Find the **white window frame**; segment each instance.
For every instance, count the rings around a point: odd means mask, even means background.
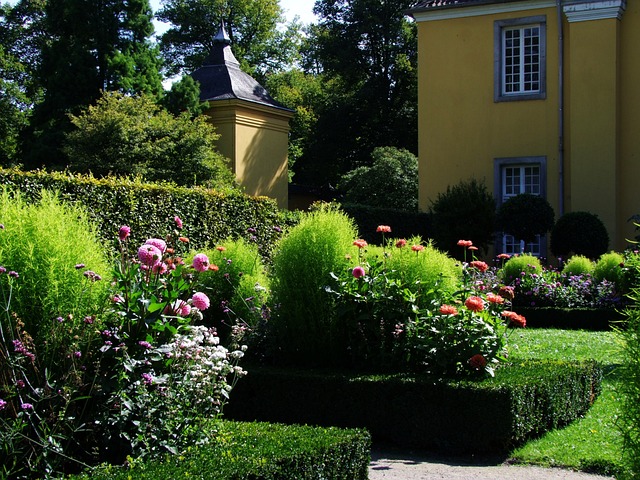
[[[547,161],[545,156],[520,157],[498,158],[494,160],[494,196],[499,205],[507,199],[521,193],[527,193],[536,194],[546,198],[546,179]],[[544,236],[538,236],[536,241],[525,245],[523,241],[517,241],[513,236],[502,233],[497,236],[495,247],[497,253],[505,253],[512,254],[526,252],[539,257],[546,257],[546,242]],[[508,169],[520,169],[518,192],[506,192],[508,186],[506,173]],[[538,168],[538,181],[537,188],[531,188],[531,177],[527,175],[527,169]]]
[[[537,100],[546,98],[546,16],[534,16],[515,19],[499,20],[494,22],[494,100],[497,102],[527,100]],[[512,55],[519,61],[514,72],[509,72],[506,59],[509,54],[509,40],[505,37],[509,34],[515,34],[518,42],[516,46],[517,52]],[[526,38],[535,38],[537,42],[537,49],[533,46],[527,45]],[[537,30],[537,35],[532,34]],[[515,81],[511,76],[516,76]],[[526,70],[530,67],[530,71]]]

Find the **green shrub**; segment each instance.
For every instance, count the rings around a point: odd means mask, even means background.
[[[374,375],[351,374],[294,369],[257,367],[234,389],[234,399],[224,413],[230,418],[301,424],[344,426],[365,428],[371,433],[374,443],[390,442],[407,448],[440,449],[480,453],[506,452],[512,447],[552,429],[562,427],[584,414],[599,395],[603,371],[595,362],[531,361],[501,367],[494,378],[488,377],[481,381],[463,380],[444,380],[431,376],[406,374]]]
[[[193,448],[183,456],[172,455],[160,460],[142,462],[134,460],[128,468],[105,466],[94,469],[88,474],[71,478],[90,478],[96,480],[125,480],[133,478],[144,480],[176,478],[205,478],[211,480],[247,479],[280,480],[310,480],[325,479],[348,480],[367,480],[370,460],[371,436],[363,429],[340,429],[333,427],[324,428],[318,427],[224,421],[213,423],[210,428],[213,439],[210,444]]]
[[[567,257],[571,254],[583,255],[591,259],[596,259],[607,251],[609,241],[609,237],[606,229],[602,221],[594,214],[588,212],[578,211],[565,213],[558,219],[551,232],[550,243],[551,252],[557,257]]]
[[[421,237],[425,239],[430,237],[433,233],[432,221],[432,217],[429,213],[423,212],[402,210],[387,208],[378,208],[365,205],[361,205],[342,203],[340,208],[349,215],[355,222],[362,238],[370,244],[380,244],[381,239],[380,235],[376,232],[376,226],[383,224],[388,224],[392,229],[393,237],[400,238]]]
[[[515,255],[508,260],[499,271],[499,276],[505,284],[512,284],[524,274],[540,274],[542,271],[542,266],[539,258],[529,254],[523,254],[521,255]]]
[[[330,274],[344,269],[348,263],[346,255],[356,236],[356,230],[352,220],[334,205],[325,205],[303,216],[299,224],[292,228],[280,242],[274,255],[270,273],[273,301],[277,308],[273,313],[271,321],[272,337],[276,343],[275,348],[280,361],[289,362],[301,362],[308,365],[325,364],[327,347],[329,338],[332,310],[328,294],[325,289],[331,279]]]
[[[211,263],[218,267],[218,270],[209,270],[200,274],[199,279],[211,301],[211,307],[204,314],[204,320],[219,329],[222,325],[235,324],[239,321],[246,324],[251,328],[256,327],[266,305],[269,294],[269,287],[264,265],[256,244],[240,238],[236,240],[224,240],[214,249],[201,252],[207,255]],[[187,257],[187,263],[191,263],[194,253]]]
[[[621,289],[624,283],[624,272],[623,268],[625,264],[625,260],[622,254],[613,251],[603,254],[597,261],[593,273],[594,279],[599,282],[605,280],[615,284],[619,291]]]
[[[471,239],[475,245],[484,250],[493,242],[496,223],[496,205],[494,197],[487,189],[485,183],[474,179],[470,179],[453,186],[447,186],[446,192],[440,193],[430,207],[433,220],[433,232],[431,237],[435,242],[436,246],[452,256],[458,257],[461,253],[456,241],[462,239]]]
[[[172,233],[171,225],[175,215],[179,216],[189,228],[181,234],[189,237],[191,247],[195,249],[213,248],[218,242],[226,238],[255,238],[261,254],[267,259],[286,226],[298,222],[295,214],[279,211],[274,201],[263,197],[251,197],[234,190],[220,191],[201,188],[187,188],[145,183],[135,180],[109,177],[97,179],[87,176],[76,176],[60,172],[23,172],[14,169],[0,170],[0,184],[12,190],[20,191],[25,201],[37,201],[43,189],[55,190],[65,202],[82,206],[91,221],[96,224],[101,239],[116,252],[117,248],[113,241],[121,225],[129,225],[132,230],[131,242],[142,245],[150,233],[162,238]]]
[[[98,239],[97,232],[82,209],[61,203],[53,194],[43,191],[38,203],[28,204],[21,194],[12,195],[5,189],[0,196],[0,221],[5,227],[0,233],[0,262],[6,269],[18,272],[21,278],[13,292],[10,308],[24,324],[25,329],[33,338],[37,345],[48,345],[54,351],[58,344],[70,341],[62,332],[83,324],[85,316],[94,315],[102,306],[110,275],[110,268],[104,246]],[[52,330],[58,317],[65,318],[65,327],[52,336]],[[84,272],[93,272],[100,277],[92,277]],[[105,280],[92,282],[92,278],[101,278]]]
[[[508,234],[513,235],[516,240],[524,240],[526,244],[535,241],[536,235],[543,235],[554,227],[554,213],[553,209],[547,200],[539,195],[525,194],[520,194],[509,198],[499,206],[497,214],[497,224],[500,229]]]
[[[566,275],[571,276],[587,274],[592,274],[594,269],[595,265],[590,259],[582,255],[573,255],[565,264],[561,272]]]

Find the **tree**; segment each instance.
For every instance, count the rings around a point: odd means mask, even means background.
[[[200,67],[213,46],[213,41],[222,20],[231,40],[235,56],[241,63],[241,68],[261,82],[268,73],[281,70],[286,66],[292,65],[297,57],[300,40],[300,26],[296,23],[291,24],[283,31],[278,30],[278,24],[283,21],[282,11],[277,0],[163,0],[163,6],[157,13],[158,18],[173,25],[162,35],[160,42],[163,55],[167,61],[169,74],[189,73]]]
[[[66,135],[65,151],[71,160],[70,168],[75,171],[102,176],[109,174],[139,176],[148,181],[166,181],[181,185],[231,186],[235,184],[234,176],[226,165],[224,158],[215,149],[215,142],[219,137],[205,117],[199,116],[192,120],[188,112],[176,117],[157,106],[151,97],[145,95],[133,97],[114,92],[106,92],[95,106],[91,106],[79,115],[71,115],[71,122],[77,128]]]
[[[160,103],[167,110],[174,115],[178,115],[186,111],[193,117],[200,115],[204,112],[208,104],[200,101],[200,89],[198,84],[190,75],[185,75],[180,80],[173,83],[170,90],[165,93]]]
[[[47,0],[45,8],[44,29],[48,39],[40,51],[40,60],[36,74],[44,92],[44,100],[36,105],[31,124],[31,133],[27,144],[32,147],[27,152],[26,167],[61,166],[66,162],[60,151],[65,132],[71,129],[67,114],[77,113],[83,108],[95,102],[103,90],[150,94],[159,96],[162,92],[159,51],[149,40],[153,32],[152,15],[148,0],[108,0],[96,3],[90,0]]]
[[[413,5],[414,0],[317,0],[313,11],[321,17],[319,24],[309,29],[309,39],[304,48],[302,65],[308,71],[323,75],[323,80],[333,86],[317,108],[318,122],[306,152],[298,163],[297,175],[305,182],[334,182],[339,175],[362,165],[370,165],[372,150],[379,146],[393,146],[417,153],[417,78],[416,73],[417,45],[415,24],[404,17],[403,11]]]
[[[509,198],[499,206],[497,217],[498,226],[506,233],[512,235],[518,240],[522,240],[527,244],[535,241],[537,235],[543,235],[553,228],[555,215],[553,209],[546,199],[540,196],[524,193]]]
[[[343,202],[367,205],[375,207],[417,211],[418,205],[418,159],[410,152],[392,147],[377,147],[372,154],[373,164],[369,166],[361,166],[343,175],[338,185],[338,190],[344,194]]]

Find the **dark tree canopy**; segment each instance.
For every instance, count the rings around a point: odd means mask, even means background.
[[[535,241],[536,235],[544,235],[554,227],[555,212],[547,200],[541,196],[523,193],[509,198],[505,202],[501,204],[498,210],[497,215],[498,226],[506,233],[512,235],[518,240],[522,240],[528,243]]]

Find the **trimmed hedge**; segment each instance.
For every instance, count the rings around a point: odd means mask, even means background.
[[[150,236],[163,237],[172,232],[174,216],[179,216],[184,222],[185,230],[180,234],[189,237],[191,247],[195,249],[212,248],[217,242],[227,238],[241,237],[258,244],[261,254],[269,257],[285,223],[295,223],[294,217],[278,210],[276,203],[265,197],[251,197],[236,190],[222,192],[198,187],[190,188],[144,183],[140,181],[116,177],[98,179],[88,176],[74,175],[63,172],[47,172],[43,171],[25,172],[15,169],[0,169],[0,185],[21,191],[25,199],[32,200],[39,198],[42,189],[58,192],[62,200],[83,206],[91,219],[96,223],[102,239],[106,242],[113,242],[121,225],[129,225],[131,229],[131,240],[133,244],[143,243]]]
[[[215,426],[216,438],[211,444],[194,448],[182,455],[167,455],[162,461],[133,461],[130,468],[105,465],[92,470],[88,474],[70,477],[77,479],[173,479],[182,478],[216,480],[248,479],[263,480],[337,479],[352,480],[367,480],[370,460],[371,437],[365,430],[357,429],[317,428],[306,426],[293,426],[259,423],[248,423],[224,421]]]
[[[529,362],[525,364],[501,367],[496,377],[479,381],[436,381],[432,378],[412,375],[364,376],[259,367],[252,367],[248,376],[234,388],[232,401],[226,407],[225,416],[235,419],[366,428],[370,431],[374,442],[390,442],[403,447],[433,449],[455,449],[459,451],[478,453],[503,453],[533,437],[567,424],[586,412],[599,393],[603,371],[594,363]]]
[[[427,213],[393,209],[370,207],[370,206],[351,204],[342,204],[341,209],[353,219],[357,226],[360,237],[372,244],[381,244],[382,236],[375,231],[378,225],[388,225],[392,228],[391,238],[409,238],[415,236],[419,236],[425,240],[432,236],[432,222],[431,215]]]
[[[518,313],[526,317],[527,324],[527,328],[553,328],[573,330],[607,331],[620,327],[620,323],[624,320],[624,316],[621,312],[610,309],[568,308],[542,307],[531,308],[525,307],[518,307]]]

